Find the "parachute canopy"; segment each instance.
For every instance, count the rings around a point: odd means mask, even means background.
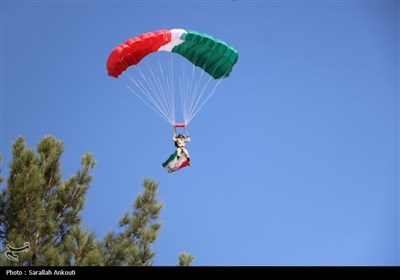
[[[176,29],[170,30],[160,30],[153,32],[149,32],[133,38],[118,46],[111,52],[107,62],[107,69],[109,75],[116,78],[129,67],[137,64],[146,56],[154,52],[163,51],[177,53],[181,55],[197,66],[200,67],[215,79],[228,77],[238,59],[238,54],[236,50],[229,46],[223,41],[215,39],[212,36],[191,30]]]
[[[160,30],[153,32],[148,32],[132,38],[113,49],[109,56],[106,64],[109,76],[117,78],[123,76],[129,80],[128,89],[161,117],[172,125],[176,125],[175,115],[181,116],[179,120],[185,127],[197,114],[207,101],[211,98],[220,82],[229,76],[238,59],[238,52],[232,47],[223,41],[216,39],[210,35],[191,30],[177,29],[170,30]]]

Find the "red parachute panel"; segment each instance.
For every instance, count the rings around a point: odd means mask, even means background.
[[[116,47],[111,53],[107,61],[107,69],[109,75],[116,78],[124,71],[130,66],[138,64],[145,56],[158,50],[162,46],[170,42],[171,40],[171,32],[168,30],[159,30],[154,32],[148,32],[136,37],[130,39],[124,43]]]

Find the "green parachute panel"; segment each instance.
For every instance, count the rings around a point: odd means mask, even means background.
[[[184,42],[176,46],[172,50],[172,52],[177,53],[181,55],[190,61],[195,65],[201,68],[215,79],[225,78],[228,77],[238,59],[238,51],[227,45],[224,41],[218,40],[207,34],[200,33],[192,30],[188,30],[187,33],[182,35],[180,39],[184,40]]]

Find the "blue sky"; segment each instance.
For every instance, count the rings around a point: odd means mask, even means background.
[[[84,212],[84,224],[95,230],[101,239],[110,228],[115,229],[119,219],[131,206],[145,176],[160,182],[159,196],[165,205],[161,217],[163,224],[160,237],[154,247],[157,252],[155,265],[175,265],[180,251],[195,254],[195,265],[399,265],[399,3],[395,1],[200,1],[194,2],[184,1],[71,1],[1,1],[1,117],[0,152],[3,156],[2,170],[7,175],[12,143],[18,135],[24,135],[29,146],[34,146],[47,133],[64,141],[65,152],[62,158],[64,177],[69,177],[78,169],[81,155],[90,150],[98,162]],[[108,76],[105,66],[108,55],[115,46],[144,32],[172,28],[194,29],[223,39],[239,51],[239,59],[230,77],[221,83],[217,92],[191,123],[189,129],[193,141],[188,145],[194,166],[169,175],[160,165],[173,151],[172,128],[126,89],[126,84]]]

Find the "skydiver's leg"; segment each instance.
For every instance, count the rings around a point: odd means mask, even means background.
[[[182,151],[183,151],[188,161],[188,165],[191,166],[192,165],[190,160],[190,156],[188,151],[186,147],[182,147]]]
[[[191,158],[190,157],[189,153],[186,147],[183,147],[181,148],[183,152],[187,158]]]
[[[180,159],[180,155],[182,151],[182,148],[178,147],[177,148],[177,159],[178,161]]]

